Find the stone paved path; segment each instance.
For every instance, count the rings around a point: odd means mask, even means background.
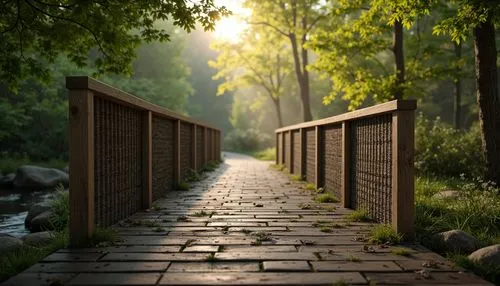
[[[286,285],[407,284],[456,284],[483,285],[487,283],[471,274],[456,269],[442,257],[419,246],[407,246],[411,256],[400,256],[390,253],[394,247],[364,246],[363,238],[372,226],[367,223],[353,223],[347,226],[344,215],[351,212],[334,204],[316,204],[309,192],[301,189],[302,184],[290,182],[286,176],[268,168],[269,164],[245,156],[225,153],[225,163],[205,180],[196,184],[190,191],[171,192],[166,198],[156,202],[152,210],[139,213],[115,226],[123,241],[112,247],[58,251],[7,282],[6,285],[247,285]],[[322,232],[316,224],[328,222],[332,227],[329,233]]]

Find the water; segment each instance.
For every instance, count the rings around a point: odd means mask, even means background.
[[[0,189],[0,233],[7,233],[19,237],[20,237],[30,232],[24,227],[24,220],[30,207],[35,204],[48,202],[56,194],[52,191],[29,191],[6,189]]]

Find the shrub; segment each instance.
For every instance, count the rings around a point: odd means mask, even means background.
[[[396,244],[400,243],[403,239],[403,235],[402,235],[398,233],[389,225],[378,225],[373,228],[372,228],[369,241],[372,243],[383,244]]]
[[[456,130],[448,124],[444,123],[438,118],[432,122],[421,115],[417,117],[416,126],[416,136],[415,165],[417,172],[422,175],[444,177],[457,177],[464,173],[468,177],[474,177],[481,176],[484,172],[485,168],[485,164],[481,146],[481,135],[479,126],[474,126],[468,131],[464,132]]]
[[[67,227],[69,220],[69,216],[70,212],[69,207],[69,191],[65,191],[63,185],[59,185],[56,189],[57,192],[55,198],[51,202],[51,207],[53,215],[50,218],[50,222],[54,227],[58,231],[65,229]]]
[[[237,129],[232,130],[225,136],[224,141],[224,145],[228,150],[237,151],[254,151],[261,150],[265,148],[271,147],[274,143],[272,139],[269,135],[263,133],[259,130],[254,128],[250,128],[245,130]]]

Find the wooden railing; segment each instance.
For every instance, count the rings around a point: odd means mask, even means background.
[[[191,171],[200,170],[207,162],[220,160],[221,148],[221,131],[199,121],[174,113],[88,77],[68,77],[65,84],[69,90],[69,157],[70,179],[70,217],[69,228],[72,244],[79,244],[90,238],[97,226],[106,227],[140,210],[150,208],[153,201],[159,198],[185,180]]]
[[[328,118],[281,128],[276,130],[276,163],[285,165],[291,173],[302,176],[305,180],[337,195],[344,207],[365,210],[377,222],[392,224],[394,229],[410,238],[414,236],[414,125],[416,102],[398,100]]]

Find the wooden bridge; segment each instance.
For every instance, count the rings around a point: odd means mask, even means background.
[[[367,241],[371,229],[379,223],[387,223],[410,239],[414,234],[413,139],[415,102],[396,101],[330,118],[283,128],[276,131],[277,163],[285,165],[288,171],[337,196],[341,202],[318,203],[302,182],[291,181],[289,175],[269,168],[269,164],[238,154],[224,153],[223,162],[217,170],[204,179],[193,184],[189,191],[178,189],[190,175],[191,170],[199,170],[208,162],[220,159],[221,133],[215,128],[147,103],[123,92],[86,77],[68,78],[67,84],[70,91],[70,199],[71,203],[70,232],[73,245],[78,245],[90,238],[98,226],[115,228],[121,236],[116,244],[90,248],[61,249],[20,274],[6,281],[4,285],[299,285],[396,284],[451,284],[484,285],[488,283],[454,266],[443,258],[419,245],[408,243],[400,246],[371,244]],[[366,210],[374,222],[349,222],[345,217],[353,211],[349,208]],[[396,255],[395,248],[404,248],[405,255]]]

